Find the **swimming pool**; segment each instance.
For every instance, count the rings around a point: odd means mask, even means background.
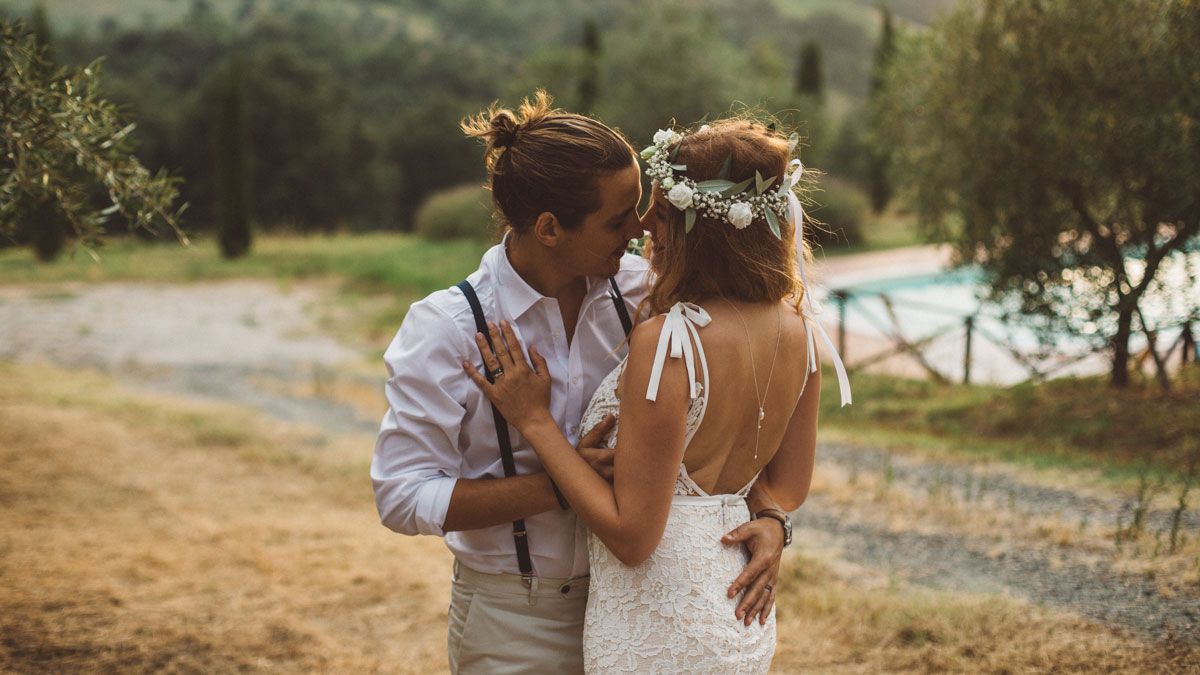
[[[1096,352],[1100,326],[1092,337],[1058,331],[1048,341],[1041,339],[1029,320],[1019,316],[1007,319],[1001,306],[985,300],[987,289],[982,271],[972,266],[949,270],[857,280],[841,284],[834,282],[825,294],[822,320],[835,340],[842,342],[848,365],[884,363],[899,358],[920,364],[917,370],[933,369],[948,379],[961,380],[969,374],[970,381],[1011,384],[1041,373],[1047,376],[1105,373],[1111,366],[1107,352]],[[1195,322],[1200,301],[1196,270],[1200,270],[1200,251],[1170,259],[1158,275],[1163,281],[1141,303],[1148,325],[1159,329],[1157,345],[1160,353],[1179,338],[1181,326],[1190,315]],[[920,358],[912,355],[873,359],[896,349],[899,340],[920,346]],[[1146,335],[1138,332],[1130,340],[1131,353],[1136,354],[1147,347]],[[913,374],[911,368],[899,370],[904,374]]]

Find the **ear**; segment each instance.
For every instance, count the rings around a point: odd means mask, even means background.
[[[547,247],[555,247],[562,241],[565,230],[554,214],[548,211],[540,213],[530,230],[537,240]]]

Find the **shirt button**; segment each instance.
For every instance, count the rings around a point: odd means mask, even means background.
[[[557,331],[556,330],[553,334],[553,336],[556,340],[557,339],[561,337],[561,332]]]
[[[569,593],[571,589],[570,585],[563,585],[560,590],[563,594],[567,594]]]
[[[578,384],[579,379],[578,376],[574,376],[571,378],[572,384]]]

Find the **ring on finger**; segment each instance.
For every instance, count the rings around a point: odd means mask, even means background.
[[[494,379],[504,374],[503,367],[498,366],[494,369],[488,371],[489,376]]]
[[[774,591],[774,587],[770,584],[765,584],[765,588],[768,592],[772,592]]]

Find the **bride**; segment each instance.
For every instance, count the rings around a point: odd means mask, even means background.
[[[493,385],[471,366],[466,372],[532,446],[573,509],[590,529],[591,592],[585,621],[584,656],[588,672],[767,672],[775,647],[775,617],[746,626],[732,616],[738,599],[722,591],[721,581],[736,575],[747,562],[743,548],[722,543],[721,536],[748,519],[743,497],[756,481],[786,512],[798,508],[807,497],[813,469],[820,384],[812,329],[828,342],[818,324],[808,320],[803,265],[808,246],[794,233],[804,214],[796,197],[802,168],[791,156],[795,143],[759,124],[728,119],[689,134],[662,130],[643,154],[653,186],[650,205],[641,221],[650,234],[648,253],[656,276],[643,308],[651,316],[633,329],[628,358],[600,384],[583,418],[584,429],[615,413],[618,421],[605,444],[615,448],[613,483],[603,480],[571,446],[549,413],[550,377],[535,345],[529,348],[530,366],[507,323],[489,327],[495,353],[482,334],[475,336],[488,370],[504,369]],[[845,403],[849,399],[841,364],[835,358]],[[783,519],[782,512],[758,514]]]

